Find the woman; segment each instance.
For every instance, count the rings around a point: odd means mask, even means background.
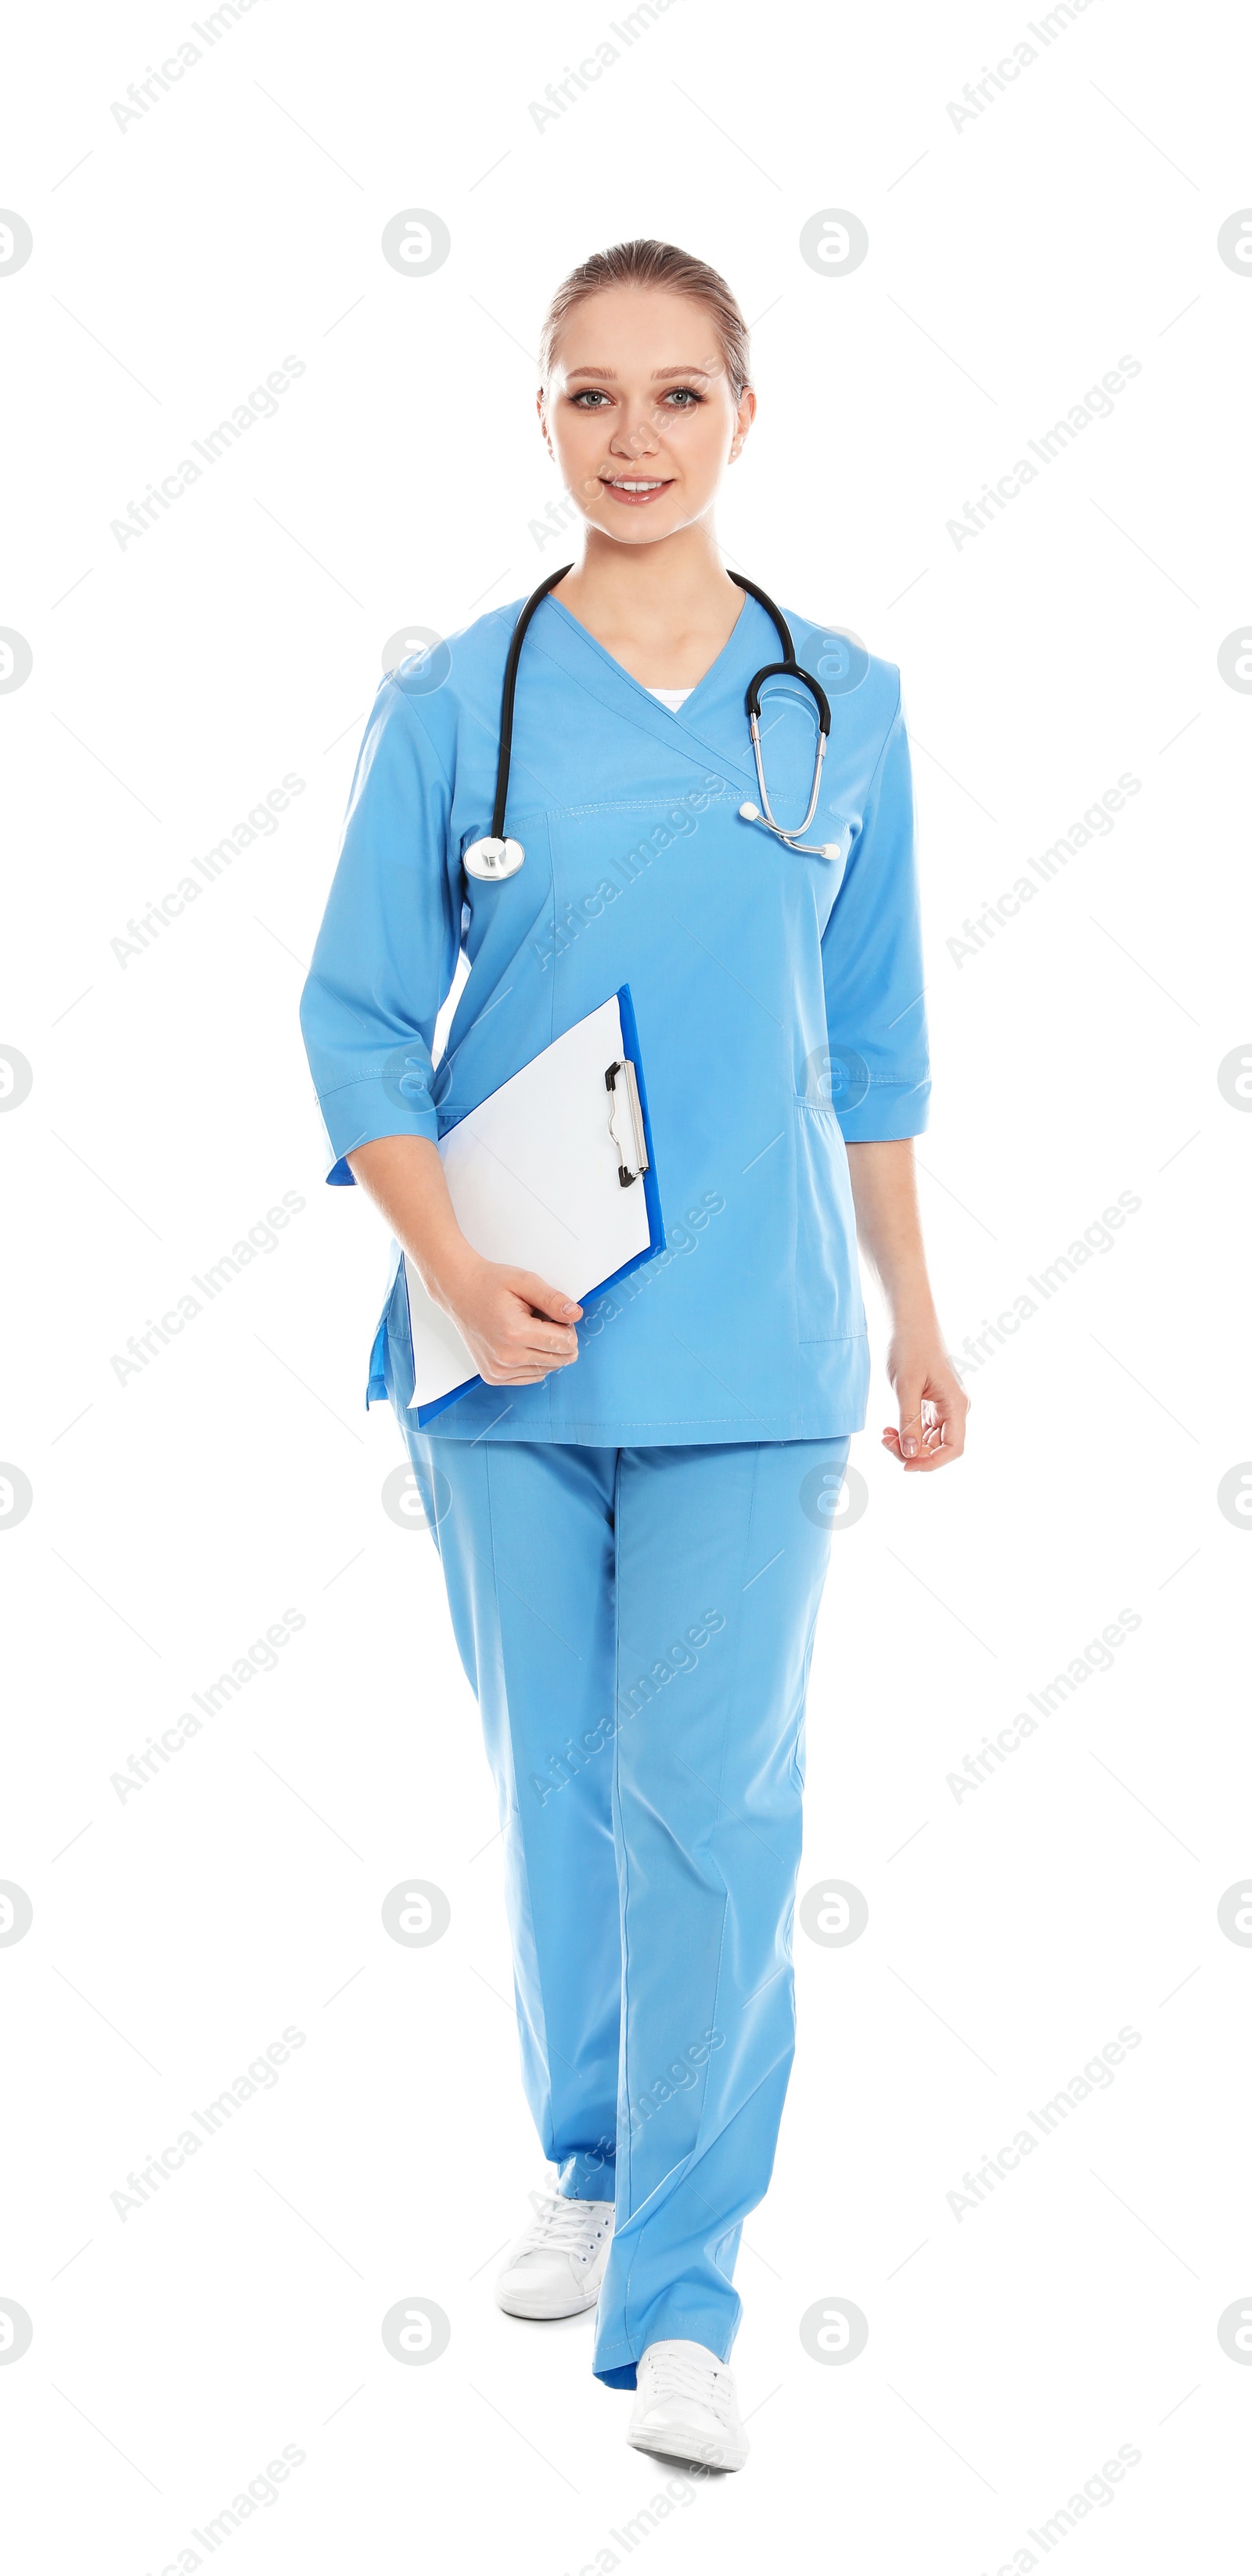
[[[526,861],[493,882],[475,874],[495,792],[505,662],[522,603],[493,612],[383,682],[358,761],[340,858],[301,1011],[338,1182],[364,1185],[394,1231],[398,1268],[374,1349],[368,1392],[393,1401],[437,1539],[460,1655],[479,1700],[502,1818],[525,2088],[556,2183],[499,2276],[499,2305],[529,2319],[598,2306],[594,2371],[609,2386],[637,2389],[629,2439],[640,2448],[734,2469],[748,2453],[728,2362],[741,2308],[731,2282],[742,2225],[768,2184],[794,2043],[791,1929],[800,1842],[806,1680],[838,1489],[870,1376],[856,1235],[881,1280],[894,1320],[888,1363],[900,1414],[883,1443],[909,1474],[931,1473],[961,1452],[966,1402],[941,1343],[920,1238],[909,1140],[924,1127],[928,1087],[908,762],[897,671],[802,619],[794,655],[829,691],[834,715],[814,819],[805,824],[818,741],[817,698],[795,677],[769,610],[725,571],[713,529],[713,500],[755,417],[744,317],[718,274],[674,248],[645,240],[591,258],[557,291],[543,332],[539,428],[583,520],[581,553],[536,608],[519,659],[505,835]],[[562,1282],[480,1258],[457,1227],[435,1139],[624,983],[634,1002],[667,1248],[585,1309]],[[468,1345],[482,1379],[419,1432],[402,1246]],[[762,739],[770,807],[791,839],[763,827],[744,694],[763,664]],[[437,1072],[431,1040],[462,949],[469,967]]]

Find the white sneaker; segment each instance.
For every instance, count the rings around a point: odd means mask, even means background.
[[[627,2438],[632,2446],[651,2453],[728,2470],[742,2467],[750,2448],[738,2411],[733,2374],[711,2351],[694,2341],[671,2339],[649,2345],[638,2365],[636,2397]]]
[[[613,2202],[587,2201],[548,2192],[530,2194],[536,2218],[515,2244],[495,2284],[496,2303],[509,2314],[530,2319],[553,2319],[575,2315],[595,2306],[611,2244],[614,2216]]]

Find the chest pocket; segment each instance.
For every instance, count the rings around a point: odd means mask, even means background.
[[[794,1274],[798,1341],[804,1343],[856,1337],[866,1329],[856,1256],[855,1216],[842,1136],[833,1107],[798,1096],[794,1099],[796,1220]]]

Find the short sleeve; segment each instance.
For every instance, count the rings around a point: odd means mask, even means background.
[[[862,821],[821,943],[834,1105],[846,1143],[891,1140],[922,1134],[927,1124],[930,1084],[916,868],[911,766],[902,705],[898,704],[866,797]]]
[[[358,756],[338,861],[300,1007],[302,1033],[331,1153],[330,1183],[352,1184],[346,1153],[384,1135],[411,1134],[437,1141],[440,1124],[431,1094],[433,1037],[438,1012],[452,984],[459,950],[460,912],[447,862],[451,788],[437,755],[406,697],[389,677],[379,691]]]

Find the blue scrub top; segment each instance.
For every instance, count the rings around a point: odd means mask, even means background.
[[[863,1426],[870,1369],[845,1142],[911,1137],[925,1128],[929,1090],[909,760],[897,669],[788,611],[798,658],[827,688],[833,719],[819,807],[806,839],[840,844],[838,861],[797,854],[737,811],[758,793],[743,700],[752,674],[781,650],[769,615],[748,595],[730,639],[679,711],[666,710],[551,596],[536,610],[520,656],[506,830],[527,852],[519,873],[497,884],[465,877],[461,854],[491,827],[504,661],[521,601],[489,614],[383,681],[359,753],[339,859],[301,1006],[302,1029],[333,1159],[330,1182],[351,1184],[346,1153],[385,1134],[439,1137],[533,1056],[626,983],[633,996],[667,1248],[585,1309],[578,1359],[534,1386],[476,1386],[438,1416],[439,1436],[636,1446],[839,1437]],[[784,677],[765,686],[761,732],[772,811],[790,827],[808,805],[818,727],[809,693]],[[371,1361],[367,1399],[413,1389],[404,1280],[399,1254]],[[432,1036],[463,947],[470,965],[437,1068]]]

